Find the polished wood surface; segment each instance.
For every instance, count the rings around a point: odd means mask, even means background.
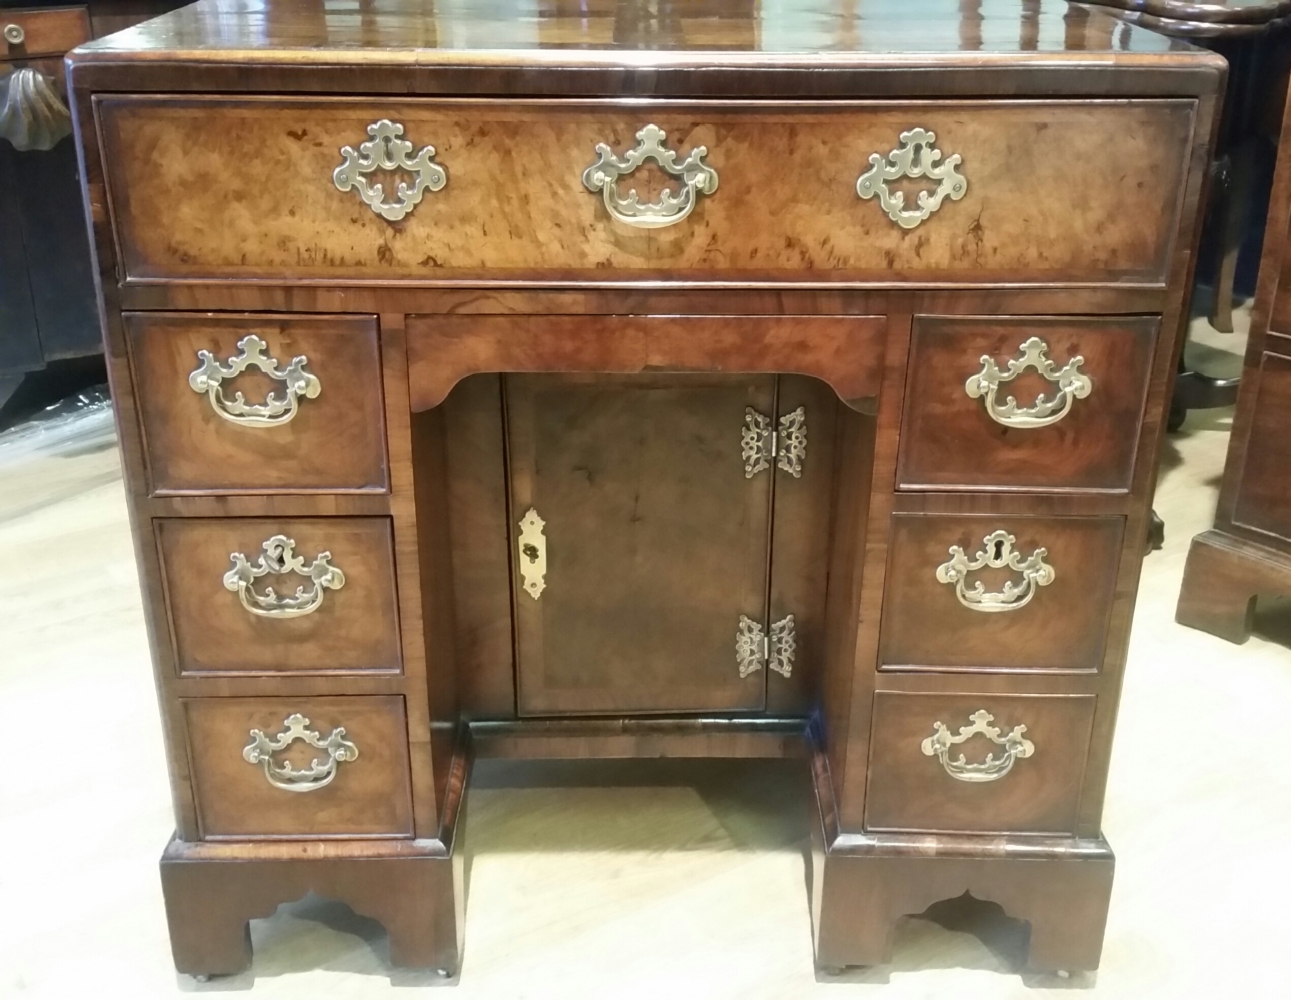
[[[1102,666],[1106,628],[1112,604],[1124,529],[1121,518],[972,515],[963,516],[898,514],[894,516],[882,630],[881,665],[883,669],[1022,670],[1097,670]],[[1047,550],[1043,560],[1055,570],[1052,584],[1034,587],[1034,596],[1024,607],[986,614],[966,607],[957,599],[955,586],[938,581],[935,570],[947,560],[950,546],[960,546],[970,560],[984,549],[984,538],[999,529],[1015,536],[1014,550],[1024,559],[1040,548]],[[970,590],[979,580],[988,592],[1000,592],[1006,583],[1023,584],[1021,574],[1009,569],[986,568],[972,575],[965,585]]]
[[[371,616],[397,642],[402,671],[178,674],[167,660],[169,556],[147,543],[139,551],[157,657],[182,858],[241,862],[268,884],[168,888],[178,965],[221,972],[246,957],[231,942],[244,919],[306,878],[246,835],[212,842],[203,824],[205,751],[192,751],[184,705],[402,701],[410,808],[404,835],[447,858],[472,750],[514,757],[791,755],[797,727],[810,730],[821,831],[811,873],[818,962],[871,961],[901,907],[964,894],[1002,901],[1037,928],[1031,959],[1038,967],[1084,969],[1097,963],[1113,863],[1100,834],[1103,796],[1166,399],[1223,71],[1220,60],[1081,8],[1007,3],[932,5],[922,20],[895,6],[842,8],[816,0],[793,12],[796,35],[762,9],[731,2],[648,9],[632,0],[504,18],[494,9],[273,4],[235,9],[215,0],[73,56],[70,69],[134,519],[144,540],[158,523],[296,524],[347,521],[390,524],[397,604]],[[130,366],[122,312],[377,316],[388,491],[151,494],[139,417],[149,391]],[[1055,354],[1084,351],[1119,438],[1094,421],[1068,469],[1037,446],[1035,461],[980,457],[989,475],[944,474],[927,450],[942,431],[957,462],[975,443],[967,410],[922,417],[916,484],[901,465],[924,394],[912,372],[948,370],[1002,344],[962,346],[927,363],[926,321],[965,339],[1006,336],[1028,322],[1055,335]],[[579,181],[596,141],[626,146],[644,120],[658,120],[680,151],[703,143],[723,180],[682,224],[645,235],[617,231]],[[946,805],[926,779],[953,780],[906,738],[928,703],[966,714],[984,705],[1047,734],[1036,756]],[[403,116],[414,144],[433,144],[450,180],[401,222],[388,224],[330,184],[340,151],[380,116]],[[969,191],[909,231],[854,193],[859,171],[916,123],[935,130],[942,152],[961,154]],[[965,609],[934,575],[952,543],[974,550],[999,525],[1047,551],[1058,577],[1021,610],[988,616]],[[739,436],[750,398],[773,417],[802,404],[809,411],[805,474],[745,478]],[[764,670],[740,681],[734,650],[739,613],[766,622],[801,605],[803,634],[789,680]],[[521,589],[515,527],[530,502],[547,523],[548,581],[538,602]],[[223,943],[214,951],[193,941],[202,891],[216,895]],[[318,836],[303,844],[310,856],[346,864],[369,857],[361,843]],[[461,914],[465,885],[440,878],[434,906]],[[387,912],[404,936],[415,915]],[[228,743],[245,719],[216,727]]]
[[[298,279],[343,275],[349,280],[576,279],[683,276],[697,280],[952,281],[1162,282],[1168,260],[1193,109],[1186,101],[900,105],[570,107],[566,105],[247,101],[104,98],[97,104],[110,169],[108,190],[129,280],[277,275]],[[716,193],[702,198],[685,226],[643,231],[615,222],[581,180],[602,142],[621,155],[636,144],[635,132],[656,123],[681,155],[702,144],[722,181]],[[416,149],[431,143],[449,179],[393,227],[331,181],[342,148],[366,141],[368,124],[384,117],[400,123]],[[934,132],[944,155],[960,154],[968,191],[958,203],[947,200],[911,239],[873,200],[861,201],[855,187],[872,154],[887,156],[913,121]],[[263,175],[295,179],[287,186],[261,184]]]
[[[335,698],[195,699],[183,701],[202,831],[205,838],[252,839],[270,837],[412,836],[412,823],[403,699],[397,697]],[[339,727],[359,751],[355,760],[338,764],[335,778],[325,788],[288,794],[270,785],[260,764],[248,763],[241,754],[255,728],[270,738],[285,730],[284,719],[297,713],[307,716],[311,729],[325,737]],[[312,760],[327,759],[326,753],[298,742],[274,755],[274,761],[306,769]]]
[[[182,518],[156,520],[157,541],[174,639],[176,667],[182,673],[290,673],[400,671],[401,663],[390,522],[384,518],[262,519],[245,518],[229,519]],[[288,619],[257,616],[243,607],[237,594],[226,590],[221,580],[231,567],[231,553],[242,553],[254,567],[267,540],[282,533],[295,542],[295,553],[309,566],[320,553],[331,553],[331,564],[345,574],[342,588],[324,591],[322,604],[313,613]],[[308,577],[293,574],[264,576],[250,588],[261,595],[271,587],[281,596],[291,596],[298,586],[313,587]]]
[[[1002,696],[998,694],[881,692],[876,696],[867,818],[867,830],[939,831],[999,833],[1074,833],[1095,701],[1089,696]],[[1011,770],[993,782],[963,782],[948,775],[937,757],[922,754],[921,742],[934,734],[934,722],[941,722],[954,735],[971,724],[970,716],[981,709],[988,712],[1004,737],[1020,724],[1036,749],[1031,757],[1016,760]],[[980,764],[990,754],[999,759],[1005,751],[980,734],[950,749],[952,762],[962,753],[970,764]]]
[[[1177,621],[1241,643],[1250,636],[1257,597],[1291,596],[1291,417],[1291,276],[1291,104],[1285,108],[1259,278],[1230,444],[1214,527],[1195,537],[1187,562],[1176,614]]]
[[[379,354],[375,321],[370,318],[338,318],[148,314],[125,315],[133,369],[141,391],[143,429],[152,486],[155,493],[389,490]],[[287,423],[271,427],[242,426],[218,415],[208,399],[191,388],[188,375],[199,367],[198,351],[209,351],[221,365],[239,354],[238,342],[251,334],[267,342],[266,354],[285,368],[296,356],[308,359],[304,369],[320,380],[318,397],[300,399],[298,413]],[[285,399],[284,385],[252,367],[220,386],[225,399],[243,391],[250,403],[263,403],[268,395]]]
[[[775,417],[775,377],[706,376],[509,376],[505,379],[511,484],[512,543],[519,713],[523,715],[762,710],[769,682],[766,668],[742,678],[737,668],[736,639],[742,614],[770,633],[767,609],[769,520],[775,474],[768,470],[748,478],[739,445],[747,408]],[[518,522],[531,507],[545,521],[546,587],[536,599],[523,587]]]
[[[1158,321],[1142,318],[1070,320],[1032,318],[946,319],[920,317],[915,323],[911,352],[911,370],[897,481],[906,489],[1128,490],[1131,484],[1138,426],[1142,418]],[[1084,360],[1079,370],[1091,380],[1090,396],[1074,401],[1070,411],[1057,424],[1035,428],[1006,427],[990,417],[983,399],[969,397],[964,384],[983,369],[983,357],[990,357],[1002,371],[1010,359],[1020,359],[1022,342],[1037,336],[1048,346],[1046,357],[1059,369],[1078,356]],[[1031,368],[999,389],[998,406],[1012,395],[1021,407],[1032,406],[1041,395],[1053,400],[1058,388]]]
[[[21,33],[24,39],[16,44],[9,40],[7,35],[0,39],[0,55],[14,60],[50,56],[59,56],[89,40],[92,36],[87,7],[81,6],[38,9],[0,10],[0,25],[5,29],[15,26]]]
[[[551,372],[586,371],[628,374],[663,369],[700,372],[751,371],[809,374],[829,383],[844,402],[863,408],[870,407],[879,390],[883,345],[883,320],[872,316],[800,316],[778,317],[722,316],[518,316],[410,316],[408,321],[411,392],[414,410],[437,407],[460,377],[479,372]],[[703,323],[707,336],[694,337],[693,323]]]
[[[1047,56],[1090,53],[1160,54],[1178,51],[1173,44],[1150,32],[1119,31],[1111,18],[1085,9],[1015,0],[988,0],[968,6],[949,0],[924,4],[916,21],[898,1],[857,5],[836,0],[800,0],[788,11],[739,0],[702,0],[647,9],[624,0],[563,0],[524,10],[476,5],[409,4],[393,0],[365,0],[358,9],[328,2],[291,3],[203,0],[131,32],[96,42],[84,55],[101,60],[130,61],[178,58],[194,62],[242,59],[258,63],[315,63],[329,65],[362,59],[409,63],[429,61],[507,65],[507,55],[541,65],[596,64],[633,65],[690,61],[692,65],[756,63],[776,68],[814,62],[826,66],[863,56],[897,61],[961,53]]]

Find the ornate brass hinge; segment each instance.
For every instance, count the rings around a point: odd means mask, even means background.
[[[786,678],[791,677],[796,648],[795,617],[791,614],[772,624],[769,637],[764,631],[761,625],[746,616],[741,614],[736,637],[736,658],[740,677],[744,678],[766,667]]]
[[[745,422],[741,432],[742,455],[744,460],[746,479],[751,477],[770,468],[771,460],[775,458],[777,467],[800,479],[806,454],[807,430],[805,407],[801,406],[795,410],[780,417],[777,430],[772,430],[771,418],[750,407],[746,409]]]

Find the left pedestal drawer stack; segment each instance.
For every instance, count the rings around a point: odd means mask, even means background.
[[[285,317],[149,313],[124,316],[148,486],[166,626],[156,630],[163,661],[181,682],[172,715],[185,743],[196,830],[183,831],[185,840],[259,840],[269,838],[409,838],[414,836],[406,705],[396,688],[365,685],[363,680],[397,679],[403,671],[389,490],[380,350],[376,320],[369,317]],[[357,507],[343,495],[370,494]]]

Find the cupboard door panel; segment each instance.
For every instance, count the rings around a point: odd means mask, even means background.
[[[772,486],[770,469],[747,477],[740,444],[747,408],[773,415],[775,376],[650,375],[646,376],[511,376],[506,381],[512,512],[511,525],[520,715],[761,710],[765,703],[765,669],[740,677],[735,648],[741,613],[766,629],[769,515]],[[532,507],[543,520],[546,557],[544,587],[536,598],[523,586],[518,523]]]

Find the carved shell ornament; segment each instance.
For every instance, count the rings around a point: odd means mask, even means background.
[[[17,151],[49,150],[72,132],[70,112],[59,93],[54,82],[34,68],[24,67],[15,70],[0,82],[3,93],[3,105],[0,109],[0,136],[9,141]]]
[[[866,200],[876,197],[889,218],[904,229],[914,229],[939,209],[946,198],[956,201],[963,197],[967,189],[967,180],[957,171],[962,159],[958,153],[943,158],[943,153],[935,147],[935,132],[922,128],[914,128],[899,135],[900,145],[885,157],[878,153],[870,154],[870,169],[860,176],[856,186],[859,197]],[[889,189],[888,182],[903,179],[927,178],[939,183],[933,191],[919,191],[915,207],[906,207],[904,192]]]

